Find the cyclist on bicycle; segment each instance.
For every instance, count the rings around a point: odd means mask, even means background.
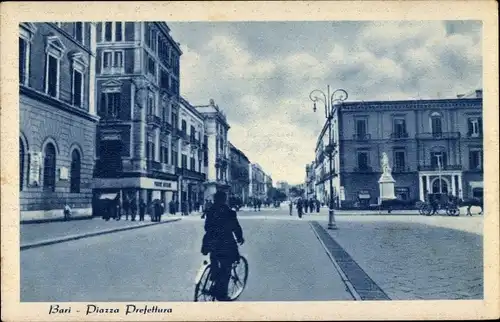
[[[228,301],[227,293],[232,264],[240,259],[237,242],[242,245],[244,242],[242,229],[237,218],[236,211],[232,210],[226,203],[226,193],[219,191],[214,194],[214,203],[210,208],[206,210],[205,229],[205,234],[201,251],[204,256],[210,253],[210,260],[214,269],[213,273],[216,278],[216,297],[218,301]]]

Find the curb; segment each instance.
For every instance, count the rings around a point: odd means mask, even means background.
[[[102,235],[117,232],[135,229],[157,225],[162,224],[173,222],[181,220],[181,218],[173,218],[157,223],[153,223],[141,225],[125,227],[109,229],[100,231],[81,234],[67,236],[59,238],[48,240],[41,241],[25,244],[20,246],[20,251],[28,249],[45,246],[64,242]]]
[[[26,220],[22,220],[21,219],[20,224],[24,225],[35,224],[46,223],[55,222],[74,221],[87,220],[91,220],[96,218],[100,218],[97,216],[79,216],[77,217],[70,217],[70,218],[65,220],[65,219],[61,217],[56,218],[40,219]]]

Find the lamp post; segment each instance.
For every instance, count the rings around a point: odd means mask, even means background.
[[[316,102],[324,102],[325,116],[329,131],[328,141],[329,143],[326,149],[329,157],[329,189],[330,193],[329,208],[329,214],[328,229],[336,229],[338,228],[335,221],[334,214],[333,185],[333,156],[335,152],[335,148],[332,136],[332,120],[336,112],[336,103],[341,103],[347,99],[348,95],[346,91],[342,89],[337,89],[330,94],[330,87],[328,84],[327,89],[327,94],[320,90],[316,89],[311,92],[309,96],[312,101],[314,102],[313,111],[316,112]]]

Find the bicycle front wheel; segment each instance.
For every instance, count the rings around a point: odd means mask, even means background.
[[[241,255],[238,262],[234,263],[231,270],[231,274],[228,286],[228,296],[229,300],[233,301],[237,299],[242,293],[246,285],[248,277],[248,262],[246,258]]]
[[[212,289],[213,283],[211,276],[211,266],[209,265],[205,267],[205,268],[198,282],[196,283],[195,287],[194,302],[205,301],[215,301],[215,297],[212,294]]]

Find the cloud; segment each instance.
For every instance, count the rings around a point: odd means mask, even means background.
[[[181,59],[181,93],[193,104],[206,104],[211,97],[225,112],[231,125],[230,140],[248,155],[251,161],[258,163],[277,180],[285,180],[295,183],[303,182],[305,164],[312,161],[317,137],[325,121],[322,106],[313,114],[309,93],[316,88],[326,90],[326,85],[347,90],[350,100],[387,100],[421,98],[454,97],[458,94],[475,88],[482,80],[481,23],[477,21],[403,21],[371,22],[340,21],[336,22],[279,22],[169,23],[174,39],[180,42],[184,53]]]

